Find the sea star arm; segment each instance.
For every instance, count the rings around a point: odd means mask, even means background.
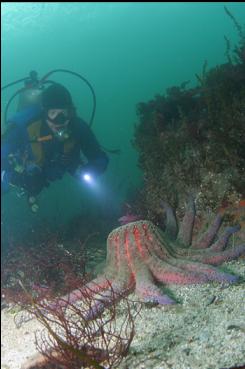
[[[192,235],[195,218],[196,211],[195,208],[195,204],[194,199],[192,195],[190,195],[187,203],[186,210],[184,217],[180,226],[179,233],[178,231],[177,241],[181,244],[186,247],[190,245],[192,240]]]
[[[219,213],[215,218],[213,222],[209,227],[208,229],[201,237],[191,248],[204,249],[210,246],[212,243],[222,223],[222,217]]]

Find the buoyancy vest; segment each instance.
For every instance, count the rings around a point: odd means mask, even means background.
[[[29,140],[31,146],[31,150],[35,164],[41,167],[42,167],[43,164],[45,160],[44,142],[55,139],[54,138],[51,134],[50,134],[46,136],[41,136],[42,119],[40,119],[34,122],[33,122],[27,127],[27,131]],[[63,146],[63,150],[64,154],[69,154],[69,153],[74,147],[76,143],[75,139],[72,134],[68,139],[64,141]]]

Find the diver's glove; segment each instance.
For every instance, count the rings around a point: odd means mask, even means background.
[[[4,170],[1,173],[1,191],[3,194],[8,192],[11,188],[14,188],[16,191],[17,196],[20,197],[24,194],[25,191],[23,187],[23,184],[20,179],[21,179],[21,176],[17,173],[10,173]]]
[[[9,192],[11,188],[15,190],[17,197],[21,198],[26,192],[22,185],[21,181],[17,181],[19,174],[15,175],[15,173],[9,173],[4,170],[1,173],[1,191],[3,194]]]
[[[31,210],[33,213],[37,213],[37,212],[39,209],[39,204],[38,206],[37,201],[35,197],[33,196],[28,196],[28,205],[29,205]]]

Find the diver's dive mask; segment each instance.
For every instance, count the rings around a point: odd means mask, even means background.
[[[69,122],[71,118],[71,115],[69,110],[67,109],[49,109],[47,112],[47,120],[48,120],[55,125],[60,126],[58,125],[63,125]]]

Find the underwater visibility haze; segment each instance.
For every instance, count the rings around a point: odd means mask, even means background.
[[[136,104],[152,99],[156,94],[164,94],[167,88],[189,81],[188,87],[197,83],[195,75],[201,72],[205,59],[209,68],[226,61],[225,34],[233,44],[237,42],[238,35],[231,21],[224,11],[224,3],[66,3],[11,3],[3,2],[1,6],[2,10],[2,86],[29,75],[29,71],[36,70],[40,78],[50,71],[57,69],[67,69],[80,74],[90,82],[95,91],[97,103],[95,117],[92,128],[101,145],[106,148],[121,150],[119,155],[109,154],[110,164],[101,179],[101,194],[91,192],[67,175],[62,181],[55,182],[40,194],[40,212],[33,217],[29,210],[25,198],[19,198],[12,192],[3,199],[2,215],[5,222],[15,228],[23,229],[43,218],[58,218],[58,223],[63,222],[82,210],[101,207],[105,210],[104,217],[113,208],[120,212],[120,206],[128,192],[135,192],[144,175],[138,167],[138,154],[132,144],[135,124],[139,123],[136,114]],[[51,77],[56,81],[64,84],[70,91],[80,116],[88,122],[94,106],[91,93],[85,84],[73,76],[62,73],[57,73]],[[230,7],[239,23],[244,19],[245,11],[243,3],[232,3]],[[2,93],[2,111],[15,91],[22,86],[18,85],[10,88]],[[16,99],[10,106],[9,112],[14,112]]]
[[[8,162],[1,170],[1,189],[2,315],[4,319],[4,368],[17,369],[14,357],[22,369],[48,368],[50,363],[66,369],[95,368],[142,368],[142,361],[149,369],[178,368],[183,369],[244,368],[244,323],[241,316],[244,292],[245,218],[245,3],[111,2],[92,3],[80,2],[1,2],[1,133],[2,155]],[[24,332],[18,329],[35,317],[47,333],[36,337],[35,343],[39,354],[32,359],[29,345],[21,344],[29,338],[24,334],[19,345],[11,344]],[[26,106],[29,115],[27,129],[24,114],[16,112],[31,90],[42,92],[42,108]],[[41,183],[43,172],[51,182],[57,165],[62,173],[47,187]],[[77,166],[77,151],[77,142],[81,143],[83,166]],[[49,173],[45,164],[49,158],[55,170]],[[118,366],[126,356],[126,365]]]

